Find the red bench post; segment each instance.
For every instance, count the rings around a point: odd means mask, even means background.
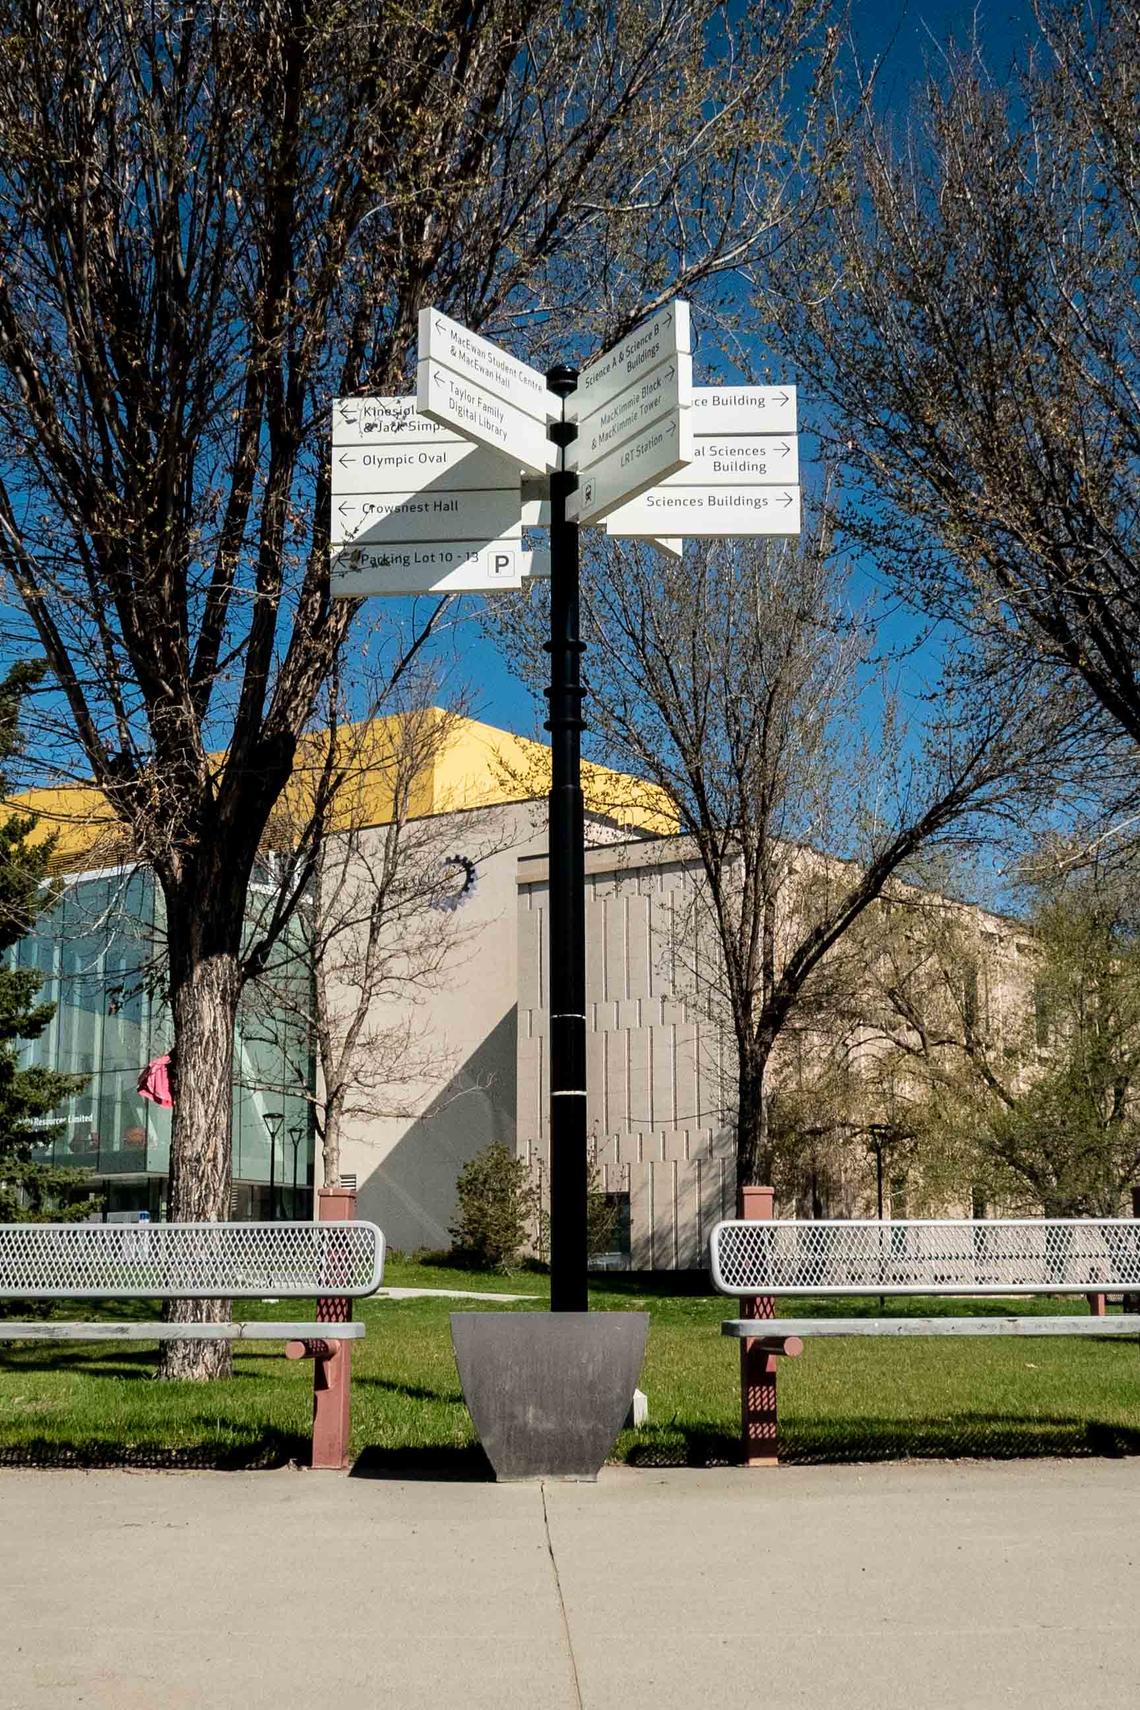
[[[1134,1313],[1140,1311],[1140,1293],[1131,1291],[1124,1293],[1122,1301],[1122,1310],[1126,1313]],[[1134,1185],[1131,1190],[1131,1214],[1134,1219],[1140,1218],[1140,1187]]]
[[[345,1470],[349,1463],[352,1344],[347,1339],[289,1343],[286,1351],[290,1358],[311,1357],[314,1362],[313,1413],[311,1465],[314,1469]],[[352,1221],[356,1215],[356,1190],[341,1188],[325,1188],[318,1192],[318,1221]],[[353,1314],[352,1298],[332,1296],[317,1299],[317,1322],[330,1323],[349,1323]]]
[[[748,1467],[774,1466],[778,1464],[777,1405],[777,1355],[755,1338],[743,1338],[740,1347],[742,1422],[742,1461]],[[774,1190],[770,1187],[743,1187],[739,1192],[738,1215],[746,1220],[771,1220],[774,1215]],[[774,1302],[770,1296],[740,1296],[741,1317],[763,1321],[774,1317]]]

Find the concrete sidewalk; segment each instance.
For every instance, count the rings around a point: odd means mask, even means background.
[[[609,1470],[597,1486],[521,1486],[340,1477],[289,1472],[234,1474],[0,1472],[0,1705],[5,1710],[300,1710],[324,1703],[341,1710],[479,1710],[774,1709],[785,1706],[903,1707],[1028,1706],[1121,1707],[1140,1697],[1137,1599],[1140,1508],[1140,1462],[1090,1461],[786,1469],[775,1473]]]

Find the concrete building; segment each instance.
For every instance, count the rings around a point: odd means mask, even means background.
[[[433,978],[415,990],[389,985],[367,1007],[367,1027],[380,1042],[403,1030],[432,1047],[414,1075],[355,1100],[344,1121],[336,1174],[356,1184],[361,1214],[381,1224],[392,1247],[408,1251],[447,1247],[458,1173],[469,1158],[497,1139],[529,1161],[541,1186],[548,1175],[547,748],[486,725],[432,711],[439,740],[427,740],[404,804],[423,860],[439,871],[459,857],[474,878],[448,920]],[[636,779],[588,765],[586,791],[588,1118],[600,1186],[619,1213],[612,1263],[639,1269],[689,1269],[701,1265],[711,1225],[734,1210],[733,1051],[714,1001],[698,925],[699,869],[666,800]],[[64,900],[19,951],[47,975],[44,995],[61,1003],[59,1021],[29,1056],[92,1075],[91,1087],[65,1110],[61,1159],[87,1168],[115,1211],[162,1210],[170,1122],[135,1093],[136,1072],[168,1041],[168,1022],[152,989],[134,989],[156,903],[150,877],[108,849],[118,830],[86,792],[40,792],[34,804],[59,831],[70,872]],[[270,1030],[247,1028],[238,1041],[235,1068],[235,1214],[305,1215],[323,1166],[313,1118],[322,1098],[318,1055],[297,1037],[297,1007],[270,1007]],[[364,883],[391,821],[400,720],[370,725],[333,834],[348,850],[336,883]],[[967,910],[980,950],[980,1001],[1024,1012],[1029,951],[1009,923]],[[352,955],[324,968],[331,1011],[352,1007]],[[834,1208],[846,1215],[873,1212],[873,1177],[864,1170]],[[419,929],[431,933],[442,915],[421,915]]]

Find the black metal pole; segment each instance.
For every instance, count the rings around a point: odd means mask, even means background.
[[[577,485],[577,476],[558,470],[551,473],[551,579],[550,678],[546,727],[551,736],[552,772],[549,808],[550,1165],[551,1305],[554,1312],[587,1310],[587,1173],[585,967],[584,831],[580,760],[582,709],[578,524],[566,519],[566,501]],[[547,385],[563,402],[576,388],[578,371],[560,363],[547,372]],[[551,437],[561,448],[574,441],[577,427],[560,422],[551,428]]]

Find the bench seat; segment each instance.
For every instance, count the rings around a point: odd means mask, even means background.
[[[1123,1314],[1110,1317],[1062,1316],[859,1318],[733,1319],[722,1322],[722,1335],[734,1338],[773,1342],[788,1338],[868,1336],[985,1336],[1008,1335],[1035,1336],[1140,1336],[1140,1314]]]
[[[49,1320],[22,1322],[0,1320],[0,1341],[228,1341],[307,1340],[342,1341],[359,1339],[365,1335],[366,1327],[362,1320],[337,1323],[263,1321],[259,1320],[210,1323],[117,1322],[109,1321],[75,1322]]]

